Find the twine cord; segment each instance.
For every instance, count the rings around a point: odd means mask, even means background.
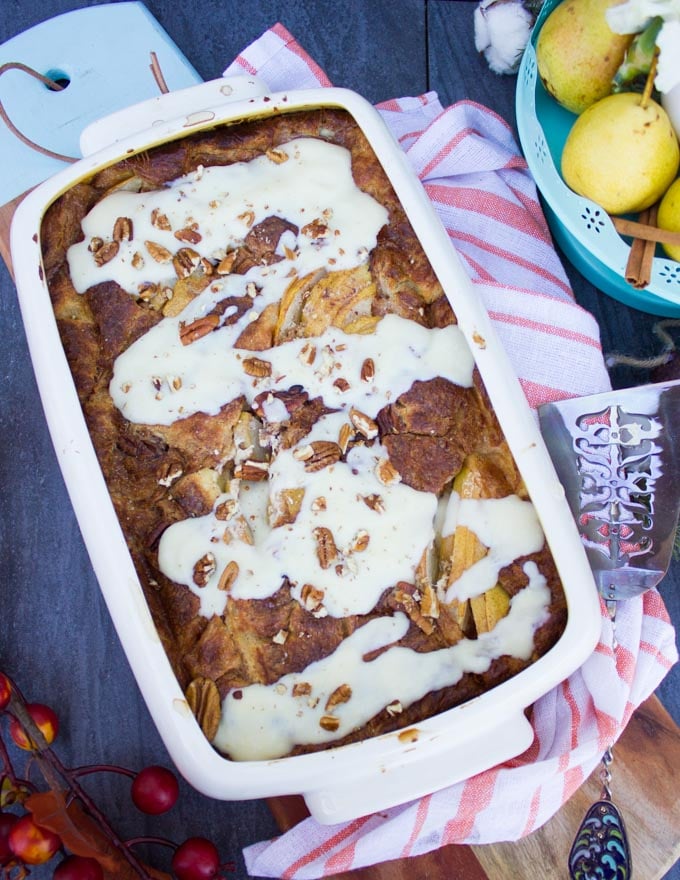
[[[0,99],[0,118],[15,137],[25,145],[39,153],[62,162],[71,163],[78,162],[78,158],[65,155],[51,150],[37,143],[22,133],[14,124],[7,113]],[[46,87],[53,91],[63,91],[65,87],[54,80],[41,74],[29,66],[19,62],[7,62],[0,65],[0,76],[10,70],[17,70],[27,74],[43,83]],[[151,52],[151,60],[150,69],[161,93],[165,94],[170,92],[165,80],[155,52]]]
[[[11,121],[1,101],[0,102],[0,117],[11,132],[25,145],[48,157],[69,163],[74,163],[78,159],[52,151],[38,144],[23,134]],[[52,91],[62,91],[64,87],[50,78],[44,76],[28,66],[18,62],[8,62],[0,65],[0,76],[9,70],[19,70],[40,81]]]

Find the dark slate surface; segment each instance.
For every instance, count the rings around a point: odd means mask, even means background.
[[[52,703],[62,718],[59,753],[66,764],[116,763],[135,768],[169,760],[137,690],[102,601],[66,493],[43,418],[12,282],[4,266],[0,266],[0,309],[3,344],[0,348],[0,535],[3,573],[0,613],[0,666],[16,676],[31,700]],[[474,50],[472,16],[475,3],[444,0],[345,0],[341,3],[299,0],[284,5],[268,0],[236,4],[230,0],[194,0],[190,4],[153,0],[146,5],[204,79],[215,78],[241,49],[279,20],[339,85],[356,89],[373,102],[435,89],[444,104],[466,98],[487,105],[514,126],[515,78],[494,75]],[[116,826],[131,836],[158,834],[179,840],[191,834],[205,834],[218,842],[223,856],[237,861],[236,878],[247,877],[240,853],[243,846],[277,832],[264,802],[218,803],[202,797],[183,785],[180,803],[168,817],[146,820],[129,805],[126,782],[107,774],[88,783]],[[604,349],[642,357],[657,354],[660,344],[652,329],[659,318],[629,308],[598,292],[564,261],[579,302],[594,313],[600,324]],[[3,0],[0,18],[0,43],[47,18],[90,4],[62,0]],[[680,622],[680,568],[676,560],[661,589],[676,624]],[[663,702],[680,723],[680,669],[670,672],[658,692]],[[646,380],[646,374],[620,366],[611,372],[615,387],[623,387]],[[39,880],[52,874],[40,868],[32,875]],[[667,880],[680,878],[677,865]]]

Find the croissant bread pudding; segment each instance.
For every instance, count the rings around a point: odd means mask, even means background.
[[[553,646],[566,625],[566,601],[544,535],[456,319],[382,167],[355,121],[342,109],[289,112],[199,132],[120,161],[66,191],[47,211],[40,230],[43,261],[58,326],[91,436],[151,612],[187,701],[214,747],[233,760],[268,759],[322,749],[397,730],[476,696],[522,670]]]

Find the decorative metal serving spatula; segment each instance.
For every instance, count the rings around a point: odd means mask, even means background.
[[[598,588],[608,608],[613,626],[613,650],[617,648],[615,626],[617,602],[639,595],[658,584],[666,574],[671,557],[680,510],[680,379],[548,404],[538,409],[542,433],[580,532]],[[568,857],[571,880],[628,880],[632,875],[631,856],[623,819],[610,796],[612,750],[610,746],[603,756],[601,799],[589,809],[579,829]]]

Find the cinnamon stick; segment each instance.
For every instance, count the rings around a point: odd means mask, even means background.
[[[680,232],[661,229],[649,223],[641,222],[643,216],[641,213],[639,221],[633,221],[609,215],[612,223],[619,234],[635,238],[649,241],[674,245],[680,245]]]
[[[656,241],[651,237],[644,238],[636,235],[632,243],[625,271],[625,280],[636,289],[642,289],[648,286],[650,282],[654,256],[656,245]],[[641,212],[638,225],[652,229],[656,229],[657,204]]]

